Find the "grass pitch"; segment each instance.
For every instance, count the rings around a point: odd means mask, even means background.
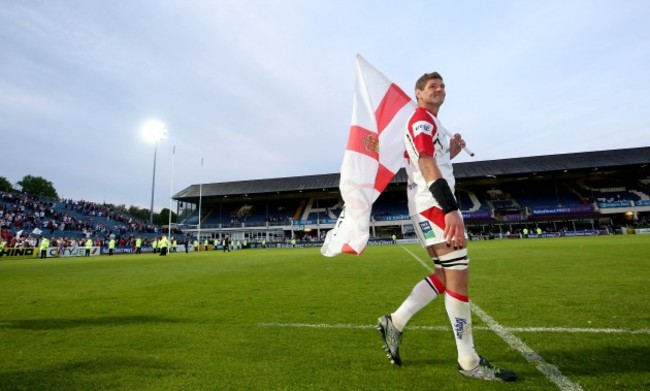
[[[650,307],[648,294],[650,235],[470,242],[471,274],[470,298],[474,304],[550,366],[554,366],[568,383],[559,384],[538,368],[539,362],[521,354],[521,346],[508,343],[482,317],[473,314],[477,351],[496,364],[517,371],[521,380],[513,384],[483,382],[462,378],[455,370],[455,346],[441,297],[411,320],[402,343],[403,368],[389,365],[374,327],[377,317],[394,310],[431,266],[419,245],[369,247],[361,257],[341,256],[330,259],[321,256],[318,248],[252,250],[171,254],[168,258],[151,255],[121,255],[90,258],[0,261],[0,390],[536,390],[570,389],[603,390],[650,390],[650,368],[647,357],[650,350]]]

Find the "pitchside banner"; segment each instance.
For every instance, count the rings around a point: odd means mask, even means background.
[[[64,248],[59,252],[57,248],[53,247],[49,247],[47,251],[47,257],[78,257],[85,256],[85,248],[83,247],[68,248]],[[98,256],[101,252],[101,248],[98,246],[93,246],[90,252],[90,256]]]
[[[602,201],[597,202],[598,206],[601,208],[615,208],[628,207],[632,207],[633,205],[632,201],[626,200],[621,200],[623,201],[619,201],[601,202]]]
[[[39,249],[35,248],[5,248],[0,253],[0,259],[21,258],[33,258],[37,257],[39,253]]]
[[[466,220],[490,219],[493,217],[493,216],[491,212],[492,211],[479,211],[475,212],[462,212],[463,219]]]
[[[0,258],[4,259],[27,258],[40,258],[40,248],[5,248],[0,254]],[[85,256],[85,247],[65,248],[60,250],[56,247],[49,247],[46,252],[46,256],[49,258],[64,257],[78,257]],[[91,248],[90,256],[96,256],[100,255],[100,247],[96,246]]]
[[[582,206],[561,207],[551,208],[532,208],[531,210],[533,216],[543,216],[556,215],[579,214],[586,214],[594,212],[595,210],[593,205],[584,205]]]

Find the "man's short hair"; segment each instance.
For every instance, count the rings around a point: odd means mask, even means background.
[[[419,78],[416,82],[415,87],[416,90],[424,90],[425,87],[429,80],[434,79],[436,79],[443,80],[442,76],[437,72],[433,72],[429,73],[426,73]]]

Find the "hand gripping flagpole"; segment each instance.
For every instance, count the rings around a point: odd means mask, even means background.
[[[475,157],[475,153],[473,152],[465,146],[461,148],[471,157]],[[446,129],[442,128],[443,130],[450,139],[452,139],[454,138],[452,134]]]

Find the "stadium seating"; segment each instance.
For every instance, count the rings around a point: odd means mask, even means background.
[[[316,197],[311,197],[306,204],[300,219],[302,221],[334,222],[342,212],[343,202],[340,198],[322,199],[316,199]]]
[[[458,189],[456,193],[461,211],[471,213],[480,211],[489,210],[489,206],[484,198],[479,196],[473,191],[465,189]]]
[[[584,205],[584,201],[580,198],[572,191],[564,185],[559,185],[550,187],[546,186],[536,186],[526,185],[528,186],[514,187],[509,190],[520,206],[531,208],[551,208]]]
[[[24,194],[8,195],[3,193],[0,202],[0,207],[4,211],[11,212],[21,210],[21,225],[5,224],[14,231],[26,230],[31,233],[36,228],[40,229],[45,236],[53,236],[74,239],[85,237],[88,232],[95,238],[104,238],[111,234],[127,238],[132,235],[148,238],[152,238],[159,234],[160,229],[131,217],[124,213],[109,208],[103,205],[80,201],[64,200],[66,201],[50,200],[39,201],[36,197]],[[43,216],[39,215],[43,212]]]
[[[400,197],[396,197],[379,197],[372,207],[372,216],[375,221],[387,221],[404,220],[409,218],[409,215],[407,201],[405,196]]]
[[[306,203],[306,199],[279,199],[277,200],[261,201],[237,203],[238,202],[209,205],[204,208],[201,215],[201,228],[215,228],[260,227],[278,225],[290,225],[293,218],[301,209]],[[191,214],[180,222],[180,224],[194,226],[199,223],[199,214],[197,209]]]

